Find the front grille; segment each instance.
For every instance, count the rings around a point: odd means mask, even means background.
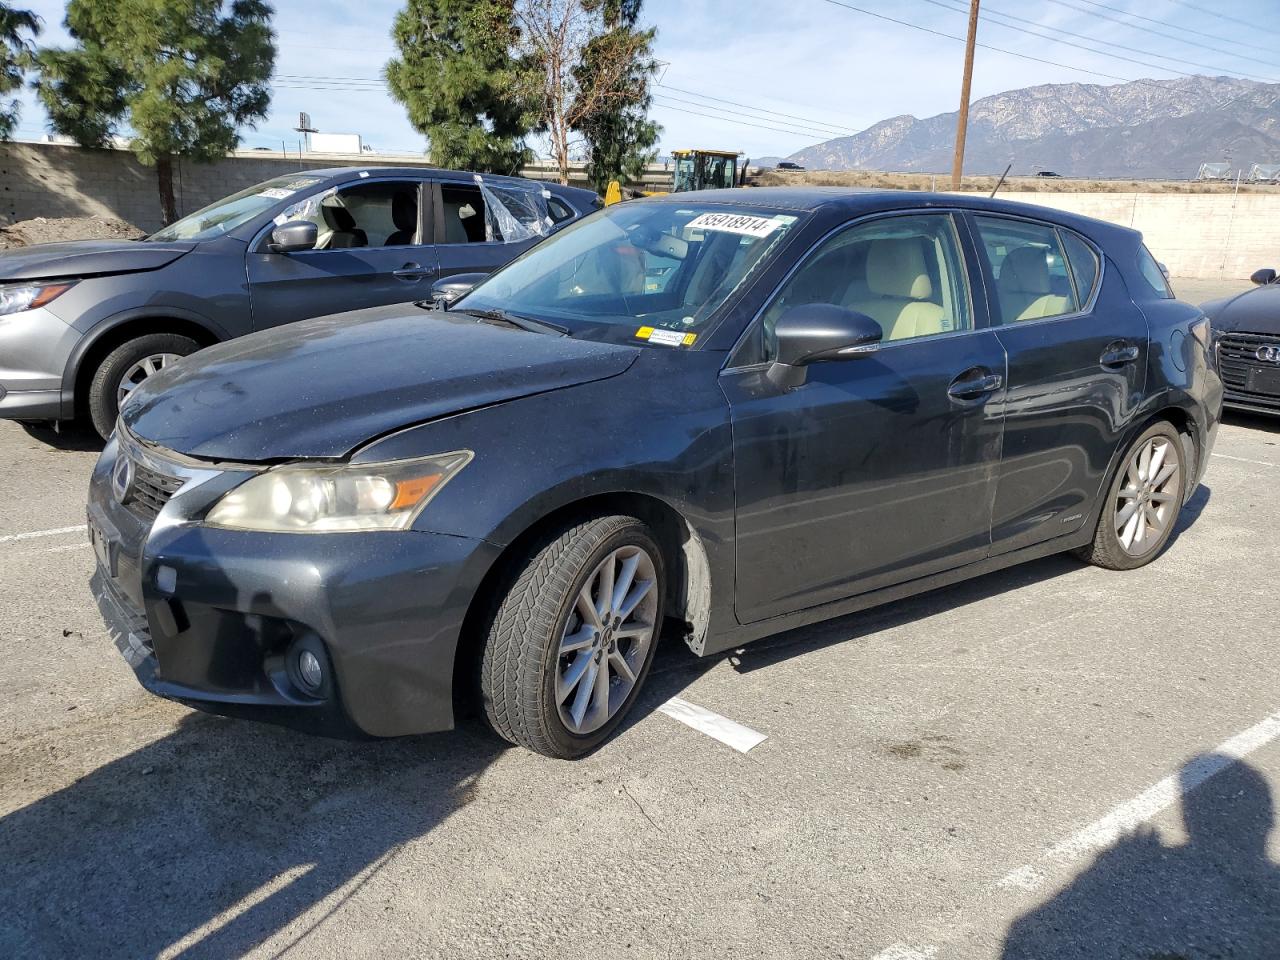
[[[1261,346],[1280,346],[1280,336],[1234,332],[1220,336],[1218,343],[1218,360],[1220,373],[1227,393],[1227,399],[1264,406],[1275,406],[1280,408],[1280,388],[1259,389],[1259,381],[1264,379],[1280,385],[1280,364],[1259,360],[1256,355]]]
[[[147,467],[135,459],[133,478],[125,504],[132,512],[146,520],[154,520],[168,501],[183,486],[183,479],[162,474]]]

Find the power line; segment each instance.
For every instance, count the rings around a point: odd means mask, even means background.
[[[1057,44],[1069,46],[1097,55],[1146,67],[1152,69],[1189,77],[1197,75],[1196,74],[1150,62],[1107,52],[1069,40],[1057,38],[1049,34],[1024,27],[987,20],[996,26],[1022,33]],[[963,12],[939,0],[924,0],[924,2],[951,12]],[[1062,33],[1069,36],[1076,36],[1054,28],[1053,32]],[[1138,52],[1129,48],[1121,47],[1132,52]],[[1024,21],[1032,24],[1034,21]],[[1010,19],[1023,19],[1011,17]]]
[[[1255,75],[1245,74],[1241,71],[1233,71],[1218,65],[1214,65],[1189,61],[1184,58],[1171,56],[1144,49],[1138,49],[1122,44],[1089,35],[1074,33],[1061,28],[1042,26],[1035,21],[1009,14],[994,8],[986,7],[983,12],[983,19],[989,19],[989,15],[994,15],[1005,19],[1033,25],[1039,28],[1094,43],[1164,60],[1169,60],[1193,66],[1230,73],[1235,72],[1245,76],[1271,83],[1280,83],[1280,80]],[[1160,68],[1190,76],[1195,75],[1168,68]],[[1021,29],[1004,24],[996,22],[997,26],[1004,26],[1009,29]],[[1190,41],[1178,41],[1186,44]],[[1064,42],[1062,41],[1052,40],[1051,42]],[[934,0],[926,0],[926,2],[934,2]],[[1194,46],[1201,46],[1197,44],[1190,44]],[[1114,55],[1102,53],[1106,56]],[[1276,66],[1274,63],[1267,66]],[[1148,66],[1158,66],[1150,64]]]
[[[722,117],[664,104],[660,104],[662,109],[671,110],[705,118],[716,120],[740,126],[751,127],[787,134],[812,138],[812,134],[783,129],[775,127],[735,120],[726,117]]]
[[[1166,89],[1164,85],[1156,81],[1140,78],[1136,79],[1022,53],[979,41],[974,45],[1021,59],[1058,67],[1076,72],[1118,81],[1152,86],[1162,90]],[[839,0],[821,0],[826,3],[892,23],[936,36],[964,43],[965,38],[870,10]],[[1244,94],[1215,106],[1220,108],[1252,94]]]
[[[1110,21],[1134,30],[1145,30],[1155,35],[1181,43],[1255,62],[1270,67],[1277,66],[1274,61],[1251,57],[1221,48],[1184,39],[1173,34],[1147,27],[1142,27],[1123,18],[1140,21],[1195,36],[1220,41],[1270,54],[1272,50],[1262,46],[1244,43],[1235,39],[1212,34],[1134,13],[1116,10],[1097,0],[1077,0],[1073,3],[1062,0],[1047,0],[1077,13]],[[1099,9],[1114,12],[1104,13],[1079,7],[1074,3],[1083,3]]]
[[[724,107],[718,107],[699,102],[695,100],[690,100],[664,93],[657,93],[653,96],[680,103],[728,114],[745,117],[753,120],[770,119],[751,113],[746,113]],[[845,133],[838,130],[828,130],[797,123],[790,123],[783,121],[769,121],[780,123],[785,126],[801,128],[809,132],[822,134],[829,138],[849,135],[858,131],[852,131]]]
[[[860,128],[848,127],[814,120],[796,115],[783,113],[738,102],[683,89],[656,81],[654,86],[694,96],[700,99],[742,107],[758,113],[769,114],[820,126],[825,126],[854,133],[860,132]]]
[[[1202,7],[1184,0],[1170,0],[1168,1],[1196,11],[1203,14],[1216,17],[1223,20],[1247,27],[1251,29],[1256,29],[1257,24],[1227,15],[1214,10]]]

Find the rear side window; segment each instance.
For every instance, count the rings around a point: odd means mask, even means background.
[[[989,217],[975,217],[978,231],[994,277],[1000,321],[1004,324],[1055,317],[1079,312],[1079,304],[1058,231],[1051,225]]]
[[[565,203],[554,195],[547,199],[548,212],[554,223],[560,223],[570,219],[575,216],[575,212]]]
[[[1166,299],[1172,299],[1173,295],[1166,278],[1158,263],[1149,251],[1144,245],[1140,245],[1137,254],[1137,263],[1140,274],[1148,286],[1152,294],[1159,298]]]
[[[442,184],[441,189],[444,226],[443,244],[483,243],[487,241],[486,229],[485,202],[479,187],[467,184]]]
[[[1093,248],[1077,235],[1067,230],[1059,230],[1073,279],[1078,299],[1082,305],[1089,303],[1098,279],[1099,271],[1098,257]]]

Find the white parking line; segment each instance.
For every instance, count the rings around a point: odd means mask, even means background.
[[[768,736],[706,709],[677,697],[673,697],[657,708],[660,712],[731,747],[744,754],[767,739]]]
[[[0,535],[0,543],[15,542],[44,537],[60,535],[85,531],[84,523],[74,526],[49,529],[9,535]]]
[[[1029,864],[1023,865],[997,881],[997,886],[1033,891],[1045,881],[1047,869],[1070,862],[1096,850],[1104,848],[1177,802],[1183,794],[1197,787],[1239,760],[1280,736],[1280,711],[1221,743],[1209,754],[1198,757],[1176,774],[1166,777],[1130,800],[1118,806],[1103,817],[1045,851],[1040,861],[1045,869]]]
[[[1215,452],[1211,456],[1234,461],[1269,467],[1275,467],[1279,465],[1269,462],[1250,459],[1232,456]]]
[[[913,947],[898,941],[875,955],[871,960],[932,960],[937,954],[938,948],[931,945]]]

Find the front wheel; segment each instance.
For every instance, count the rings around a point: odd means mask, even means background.
[[[633,704],[648,673],[662,624],[665,572],[661,550],[647,525],[632,516],[606,516],[575,523],[530,553],[490,621],[481,662],[481,692],[488,724],[503,738],[546,756],[576,758],[595,748],[615,730]]]
[[[157,333],[141,336],[125,342],[110,352],[99,365],[90,383],[88,394],[88,409],[94,428],[105,439],[114,428],[120,407],[131,392],[145,380],[170,364],[198,350],[200,345],[191,338],[175,334]]]
[[[1183,462],[1181,437],[1171,424],[1160,421],[1144,431],[1126,452],[1104,502],[1093,542],[1079,551],[1080,557],[1095,565],[1112,570],[1129,570],[1145,565],[1157,556],[1172,534],[1180,514],[1187,477]]]

